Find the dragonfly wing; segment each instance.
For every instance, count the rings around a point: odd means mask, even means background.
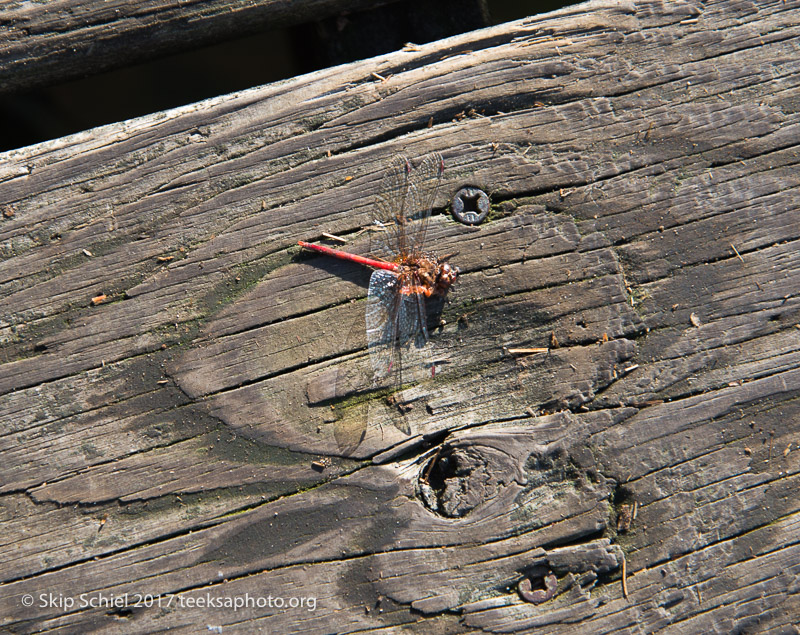
[[[409,179],[405,222],[406,226],[405,239],[408,253],[415,254],[423,253],[424,246],[430,214],[440,186],[444,167],[443,159],[439,153],[434,153],[425,157],[414,171],[410,174]]]
[[[403,295],[399,311],[397,331],[396,356],[400,359],[396,365],[396,387],[399,388],[406,384],[423,380],[430,376],[430,351],[428,345],[428,336],[426,324],[427,318],[424,296],[420,294]]]
[[[403,246],[401,235],[404,228],[402,220],[405,216],[408,202],[410,163],[403,156],[395,156],[390,161],[385,171],[375,202],[373,210],[373,221],[370,251],[375,256],[390,260],[402,252]]]
[[[362,396],[372,388],[372,372],[368,361],[360,355],[337,364],[333,384],[334,437],[340,452],[345,456],[352,456],[365,438],[367,428],[368,404]],[[344,350],[347,354],[364,349],[364,323],[363,316],[356,320],[345,342]]]
[[[369,353],[374,375],[373,386],[388,386],[393,392],[391,399],[394,405],[388,406],[383,403],[373,403],[370,408],[369,418],[371,422],[389,420],[404,433],[410,434],[410,426],[405,416],[409,406],[402,399],[403,387],[431,376],[430,354],[427,339],[425,304],[422,294],[401,294],[399,277],[390,272],[378,270],[373,272],[368,296],[366,318]]]
[[[334,437],[338,447],[344,456],[351,456],[359,446],[365,437],[367,426],[367,403],[362,403],[351,408],[346,412],[337,412],[337,418],[334,425]]]
[[[391,261],[397,254],[414,254],[422,251],[432,206],[438,192],[443,170],[443,161],[438,152],[425,157],[415,170],[406,158],[399,156],[393,158],[385,172],[373,213],[373,228],[374,232],[371,243],[372,254]]]
[[[396,346],[398,331],[398,318],[401,312],[402,300],[399,279],[394,273],[383,270],[375,270],[371,275],[366,308],[366,324],[367,344],[374,375],[374,382],[379,383],[390,376],[395,366]]]
[[[389,420],[397,428],[408,435],[412,433],[408,413],[415,407],[413,403],[418,396],[412,385],[431,377],[431,356],[424,327],[425,312],[423,295],[402,295],[399,313],[397,331],[398,335],[394,349],[394,370],[390,379],[392,384],[392,394],[388,404],[384,402],[379,403],[384,409],[383,420]]]
[[[401,371],[401,352],[424,347],[427,340],[426,315],[424,299],[421,294],[401,294],[399,277],[393,273],[383,270],[375,270],[372,274],[367,298],[366,319],[367,343],[374,374],[374,380],[378,382]]]

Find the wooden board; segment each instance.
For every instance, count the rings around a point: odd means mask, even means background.
[[[0,626],[12,632],[352,632],[370,630],[429,632],[797,632],[800,439],[800,199],[798,2],[603,2],[477,32],[3,154],[0,161],[0,278],[2,301],[0,388]],[[386,403],[380,395],[362,400],[332,395],[331,379],[368,365],[361,328],[369,271],[298,251],[296,242],[336,232],[364,251],[371,209],[387,159],[398,153],[414,158],[441,151],[446,171],[429,230],[431,245],[462,269],[430,338],[439,376],[408,388],[410,436],[378,418],[351,452],[336,445],[337,420]],[[481,186],[495,202],[488,222],[468,228],[444,213],[453,194],[463,185]],[[546,348],[547,353],[511,354],[514,348]]]
[[[0,0],[0,93],[57,83],[159,56],[248,34],[380,5],[381,0],[306,0],[299,2],[288,0],[251,0],[247,2],[224,0],[189,2],[182,0],[152,0],[133,2],[118,0],[95,2],[88,0],[59,0],[55,2],[20,2],[16,0]]]

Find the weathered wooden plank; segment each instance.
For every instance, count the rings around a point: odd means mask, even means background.
[[[244,3],[221,0],[209,2],[183,2],[179,0],[154,0],[132,3],[118,0],[100,3],[81,0],[64,0],[44,3],[3,0],[0,4],[0,93],[51,84],[175,52],[268,29],[320,19],[343,12],[356,11],[382,4],[379,0],[319,0],[300,2],[265,0]]]
[[[617,631],[790,632],[800,605],[797,583],[800,354],[797,70],[798,3],[594,3],[5,154],[0,165],[0,226],[3,363],[0,367],[0,541],[0,624],[17,632],[183,630],[350,632],[380,628],[591,633]],[[361,414],[330,379],[369,364],[358,326],[369,273],[295,251],[295,241],[340,232],[359,250],[385,160],[397,151],[416,157],[440,150],[447,164],[437,210],[463,185],[481,185],[497,203],[487,223],[471,229],[437,214],[430,225],[433,244],[463,270],[431,335],[439,376],[408,388],[410,437],[381,419],[351,453],[336,446],[337,418]],[[198,597],[241,598],[304,598],[305,606],[198,607]],[[82,595],[130,594],[127,607],[65,606]],[[557,586],[542,604],[525,598],[519,583],[544,584],[552,572]],[[173,597],[171,606],[132,606],[136,593]],[[509,355],[515,347],[549,347],[548,354]],[[64,601],[42,603],[42,592]]]

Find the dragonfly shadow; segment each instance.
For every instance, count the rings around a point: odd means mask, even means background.
[[[326,272],[332,276],[359,286],[365,289],[369,288],[370,276],[370,270],[361,265],[322,257],[311,256],[309,257],[298,258],[298,262],[302,262]]]
[[[441,326],[442,322],[442,316],[447,299],[446,294],[432,296],[426,301],[427,323],[427,328],[429,333],[433,332]]]
[[[384,449],[383,442],[394,443],[400,439],[388,433],[393,427],[407,437],[413,433],[412,420],[418,420],[424,393],[418,393],[418,386],[434,377],[433,363],[438,367],[443,361],[432,354],[431,343],[424,343],[419,336],[396,347],[398,367],[386,376],[377,376],[364,340],[364,324],[359,320],[352,330],[344,349],[348,351],[344,357],[314,377],[307,387],[308,404],[320,412],[322,420],[332,425],[333,436],[341,454],[348,457],[365,456]],[[358,452],[370,429],[379,434]]]

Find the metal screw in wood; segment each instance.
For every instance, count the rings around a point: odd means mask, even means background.
[[[451,207],[453,215],[459,222],[470,225],[475,225],[480,223],[487,217],[490,207],[490,201],[488,195],[480,189],[475,187],[464,187],[459,190],[453,198]]]

